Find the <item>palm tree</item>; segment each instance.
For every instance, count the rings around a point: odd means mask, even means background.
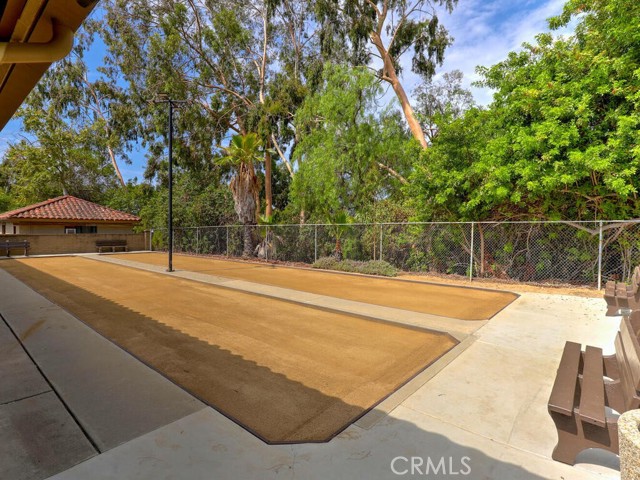
[[[231,166],[234,170],[234,175],[230,183],[230,187],[233,196],[235,210],[240,222],[244,226],[243,239],[244,243],[243,250],[243,256],[248,257],[253,254],[254,246],[254,232],[257,221],[257,213],[259,209],[259,194],[260,186],[255,170],[255,164],[263,159],[262,144],[255,132],[242,135],[234,135],[228,147],[224,148],[225,156],[219,160],[219,164]]]
[[[339,211],[333,215],[329,216],[329,222],[331,225],[331,229],[336,241],[335,248],[333,254],[337,261],[342,261],[343,257],[341,241],[342,237],[349,227],[348,228],[348,224],[351,220],[345,211]]]

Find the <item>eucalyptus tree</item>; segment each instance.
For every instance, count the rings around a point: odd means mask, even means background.
[[[293,137],[291,123],[295,109],[305,94],[304,85],[308,67],[307,59],[316,49],[311,46],[318,40],[313,34],[308,2],[297,0],[224,0],[220,1],[190,0],[186,2],[174,0],[107,0],[101,4],[105,11],[102,35],[109,49],[108,63],[120,68],[143,115],[150,155],[148,175],[155,175],[162,167],[158,135],[166,129],[166,113],[150,110],[145,102],[159,92],[166,92],[176,98],[188,99],[191,103],[183,108],[175,123],[178,134],[176,159],[186,168],[206,168],[217,147],[229,136],[257,132],[267,147],[263,153],[269,157],[273,148],[292,176],[294,171],[286,155],[286,145]],[[266,176],[264,184],[271,185],[271,161],[265,161]],[[266,188],[267,213],[271,210],[271,188]]]
[[[54,65],[44,76],[28,97],[16,115],[21,120],[24,134],[22,139],[10,145],[4,156],[2,167],[9,189],[19,203],[28,203],[63,194],[72,194],[95,200],[103,198],[107,191],[117,185],[124,186],[125,182],[120,171],[119,163],[129,161],[128,154],[136,137],[132,113],[124,92],[105,71],[91,77],[85,59],[91,47],[91,36],[83,30],[77,34],[72,54]]]
[[[95,148],[101,150],[111,164],[120,185],[124,186],[125,182],[120,170],[121,163],[130,163],[129,153],[137,139],[136,116],[125,91],[118,83],[118,74],[117,70],[100,67],[93,70],[87,64],[86,58],[92,55],[94,20],[88,20],[83,28],[75,37],[75,44],[71,54],[56,64],[48,71],[28,98],[19,114],[23,119],[27,130],[37,137],[43,132],[39,129],[48,124],[30,120],[42,110],[47,110],[58,115],[71,129],[89,129],[93,132]]]
[[[38,130],[37,138],[24,138],[10,145],[4,155],[0,165],[1,175],[5,180],[5,189],[17,206],[23,206],[57,196],[69,194],[92,201],[101,202],[109,191],[118,185],[112,166],[106,157],[96,145],[96,133],[89,128],[74,129],[56,117],[55,111],[31,111],[26,117],[24,109],[21,113],[28,131]]]
[[[402,71],[401,58],[412,48],[411,69],[425,81],[429,81],[434,75],[436,66],[443,63],[445,49],[451,44],[452,40],[447,31],[440,23],[436,7],[442,7],[451,12],[458,0],[322,0],[315,2],[318,19],[324,28],[323,47],[334,48],[336,35],[350,47],[350,61],[354,64],[375,65],[380,67],[377,72],[379,78],[390,85],[396,94],[409,127],[415,139],[426,149],[427,141],[413,109],[408,94],[400,78]]]
[[[463,116],[466,111],[475,106],[475,102],[471,91],[462,86],[463,74],[459,69],[451,72],[445,72],[439,80],[422,83],[415,89],[414,93],[416,100],[416,115],[421,124],[430,143],[432,143],[438,133],[438,124],[450,122]]]

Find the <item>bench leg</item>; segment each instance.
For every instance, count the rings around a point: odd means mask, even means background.
[[[618,380],[620,377],[617,359],[615,355],[608,355],[604,356],[603,355],[604,375],[614,380]]]
[[[558,442],[552,453],[552,458],[557,461],[571,465],[574,465],[577,455],[585,449],[594,448],[604,449],[618,455],[618,438],[617,419],[613,418],[608,418],[606,427],[600,427],[582,422],[574,413],[571,417],[553,412],[551,412],[551,416],[555,423],[558,435]]]
[[[622,386],[620,380],[615,380],[613,381],[605,381],[604,385],[605,387],[605,404],[609,407],[621,414],[626,410],[623,391]]]

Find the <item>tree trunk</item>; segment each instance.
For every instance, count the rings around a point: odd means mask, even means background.
[[[254,242],[253,237],[254,239],[253,231],[254,225],[249,224],[245,224],[243,228],[243,250],[242,257],[252,257],[254,250]]]
[[[259,200],[258,195],[259,187],[258,180],[252,165],[241,163],[238,168],[237,173],[231,181],[230,186],[234,200],[234,207],[240,223],[244,225],[244,231],[243,235],[244,239],[243,256],[252,256],[255,244],[254,233],[254,228],[257,222],[257,214],[259,207]]]
[[[427,143],[425,135],[420,125],[410,104],[409,99],[399,79],[391,58],[383,44],[380,35],[374,31],[371,35],[371,40],[377,49],[382,59],[384,65],[382,75],[382,79],[386,81],[391,85],[399,100],[405,117],[413,136],[421,145],[425,150],[427,147]]]
[[[420,143],[423,149],[427,149],[427,142],[422,128],[416,118],[413,110],[411,106],[407,95],[402,85],[399,81],[394,70],[392,82],[390,82],[401,104],[404,114],[414,138]]]
[[[106,147],[108,148],[108,152],[112,165],[114,168],[116,175],[121,186],[125,188],[126,184],[121,173],[116,159],[115,154],[111,148],[112,147]]]
[[[338,262],[343,260],[343,255],[341,246],[341,242],[340,237],[336,238],[336,243],[335,247],[334,256]]]

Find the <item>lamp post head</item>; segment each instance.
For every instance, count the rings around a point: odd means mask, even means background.
[[[169,96],[169,94],[165,92],[158,92],[153,100],[154,103],[164,103],[170,101]]]

